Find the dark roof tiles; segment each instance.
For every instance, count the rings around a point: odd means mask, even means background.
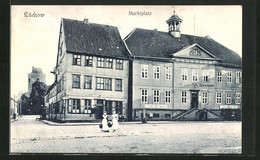
[[[133,56],[157,57],[166,58],[171,58],[171,54],[175,53],[182,49],[195,43],[199,44],[201,46],[212,54],[218,59],[220,59],[222,63],[228,64],[241,65],[242,61],[241,57],[236,53],[210,38],[204,37],[195,36],[195,41],[194,40],[194,36],[182,34],[180,38],[176,38],[166,32],[163,32],[152,30],[141,29],[137,28],[131,35],[125,38],[126,43]]]
[[[106,25],[97,24],[91,23],[85,23],[82,21],[73,20],[67,19],[63,19],[63,25],[64,29],[65,41],[68,53],[69,52],[74,52],[78,53],[95,55],[100,56],[105,56],[110,57],[121,58],[125,59],[128,58],[127,51],[120,36],[119,32],[117,28],[117,27]]]

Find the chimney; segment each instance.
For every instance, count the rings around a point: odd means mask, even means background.
[[[206,38],[210,39],[210,36],[208,35],[204,37],[206,37]]]
[[[86,18],[84,18],[83,22],[86,23],[88,23],[88,19]]]

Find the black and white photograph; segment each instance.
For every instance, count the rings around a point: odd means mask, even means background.
[[[12,5],[10,14],[10,120],[9,155],[34,153],[85,154],[119,153],[142,154],[169,154],[242,155],[242,149],[242,50],[242,5],[83,5]]]

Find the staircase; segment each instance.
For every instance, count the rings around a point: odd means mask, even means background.
[[[195,110],[196,110],[196,108],[192,108],[188,110],[183,113],[180,114],[172,118],[174,119],[171,120],[184,120],[185,119],[184,116],[190,113]]]
[[[203,109],[193,108],[191,109],[190,109],[172,118],[174,119],[171,120],[178,121],[192,121],[197,120],[214,121],[218,121],[225,120],[225,118],[217,114],[213,111],[209,109],[205,108]],[[203,115],[200,114],[205,114]]]

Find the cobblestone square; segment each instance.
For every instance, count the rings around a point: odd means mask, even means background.
[[[195,154],[241,154],[242,150],[241,145],[241,122],[198,122],[178,122],[174,121],[168,122],[167,121],[159,122],[152,121],[142,125],[140,122],[120,122],[120,128],[115,132],[111,132],[105,133],[100,131],[98,124],[91,124],[54,126],[46,124],[40,121],[36,121],[34,116],[24,116],[15,122],[11,122],[10,129],[11,129],[10,138],[10,154],[23,153],[171,153],[176,154],[180,153]]]

